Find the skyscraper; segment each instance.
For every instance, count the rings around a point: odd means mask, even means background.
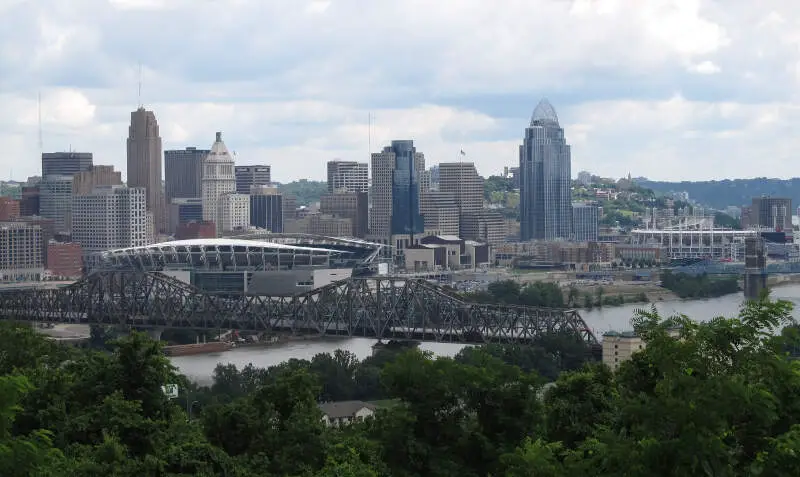
[[[525,138],[519,149],[521,234],[521,240],[546,240],[569,239],[571,235],[572,221],[571,178],[571,149],[566,141],[555,110],[547,100],[543,99],[534,110],[529,127],[525,131]]]
[[[372,154],[372,206],[370,216],[370,235],[387,243],[392,235],[411,235],[423,233],[424,227],[419,205],[419,176],[424,170],[424,155],[416,150],[412,140],[397,140],[391,142],[390,146],[385,147],[382,152]]]
[[[369,172],[367,163],[352,161],[333,160],[327,163],[327,177],[328,193],[346,192],[351,193],[368,192],[369,186]]]
[[[202,175],[202,161],[210,151],[193,147],[188,147],[182,150],[170,150],[164,151],[165,182],[165,193],[167,207],[176,198],[200,198],[202,193],[201,185]]]
[[[216,223],[219,231],[219,201],[221,195],[236,192],[236,183],[234,169],[234,161],[225,144],[222,140],[222,133],[217,131],[215,141],[205,159],[203,165],[202,189],[203,211],[203,220]]]
[[[91,267],[97,263],[97,253],[112,249],[142,246],[148,244],[146,228],[146,189],[137,187],[131,188],[121,185],[97,186],[91,193],[74,197],[73,211],[73,240],[81,244],[87,266]]]
[[[249,166],[235,166],[236,192],[240,194],[249,194],[252,186],[267,186],[271,184],[271,167],[268,165],[251,165]]]
[[[164,195],[162,183],[162,143],[159,133],[159,128],[153,111],[147,111],[142,106],[135,111],[131,113],[131,122],[127,144],[127,186],[132,187],[142,187],[146,189],[146,208],[152,213],[155,229],[159,232],[164,232],[166,228]]]
[[[72,175],[92,169],[93,163],[93,157],[92,153],[71,152],[55,152],[51,153],[42,153],[42,177],[49,175]]]

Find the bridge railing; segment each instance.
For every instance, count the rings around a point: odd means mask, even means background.
[[[597,343],[596,338],[577,311],[466,302],[452,293],[425,280],[396,277],[362,277],[346,279],[302,294],[286,297],[255,296],[207,293],[173,278],[156,273],[107,271],[95,273],[71,286],[54,290],[32,290],[0,292],[0,316],[17,320],[160,327],[305,332],[380,338],[403,338],[454,342],[531,341],[545,334],[570,333],[589,343]]]

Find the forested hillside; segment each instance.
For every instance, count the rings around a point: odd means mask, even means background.
[[[751,204],[751,198],[766,195],[777,197],[790,197],[795,207],[800,205],[800,178],[784,179],[755,178],[753,179],[739,179],[715,181],[679,182],[664,182],[658,181],[636,180],[636,184],[660,193],[678,192],[687,191],[690,199],[718,209],[723,209],[728,206],[739,206]]]

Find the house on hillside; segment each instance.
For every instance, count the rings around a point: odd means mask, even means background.
[[[331,402],[319,404],[319,407],[323,415],[322,420],[329,426],[338,426],[347,425],[353,422],[362,420],[373,415],[376,409],[375,405],[361,401],[340,401],[338,402]]]

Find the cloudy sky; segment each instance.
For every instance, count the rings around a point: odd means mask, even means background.
[[[543,96],[554,104],[573,150],[572,175],[583,169],[607,176],[638,175],[664,180],[798,176],[800,101],[800,4],[789,0],[131,0],[0,0],[0,93],[5,112],[0,115],[0,137],[6,148],[0,159],[0,177],[21,180],[40,172],[37,98],[40,93],[44,151],[73,150],[94,152],[96,164],[113,164],[124,171],[127,124],[138,102],[139,63],[142,71],[142,103],[157,114],[165,148],[208,147],[219,130],[242,164],[270,163],[275,180],[322,179],[327,159],[367,160],[370,144],[369,119],[372,115],[371,146],[374,152],[392,139],[414,139],[429,164],[458,160],[460,148],[485,176],[517,163],[517,148],[534,107]]]

